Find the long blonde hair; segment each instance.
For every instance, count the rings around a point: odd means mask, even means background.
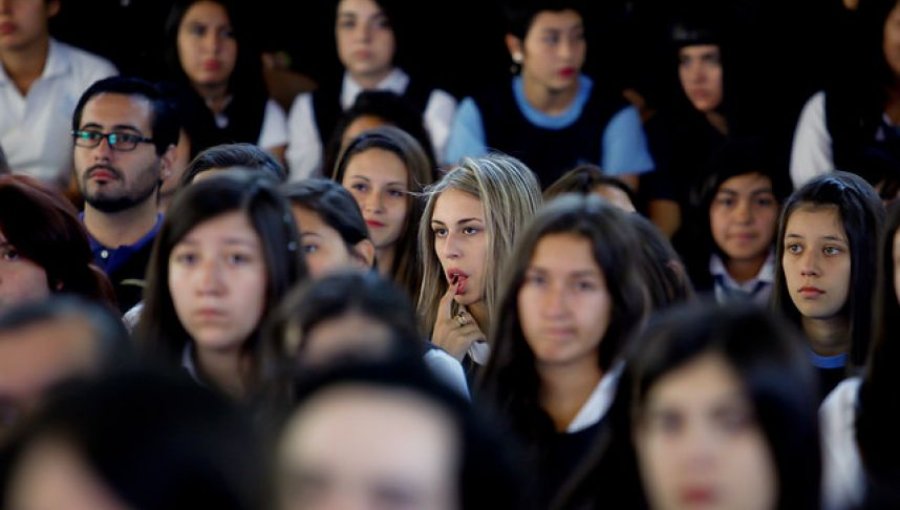
[[[517,232],[521,232],[541,206],[542,200],[540,187],[534,173],[519,160],[504,154],[496,153],[476,158],[464,158],[447,172],[440,180],[425,190],[427,201],[419,226],[419,255],[423,265],[422,279],[417,306],[417,311],[424,331],[429,335],[433,329],[441,297],[446,293],[448,286],[443,269],[434,249],[434,236],[430,224],[436,201],[443,192],[452,189],[468,193],[481,201],[488,239],[487,258],[484,262],[484,297],[487,310],[491,313],[499,297],[499,267],[506,261],[512,252]],[[489,324],[478,325],[488,334]]]

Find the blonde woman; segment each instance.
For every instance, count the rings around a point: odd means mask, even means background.
[[[426,190],[427,201],[419,230],[419,244],[423,266],[423,277],[418,302],[418,312],[426,332],[431,332],[431,341],[460,360],[484,365],[489,353],[486,333],[490,328],[490,313],[498,299],[500,271],[512,250],[516,235],[532,218],[541,204],[540,186],[531,170],[517,159],[501,154],[493,154],[479,158],[464,158],[437,182]]]

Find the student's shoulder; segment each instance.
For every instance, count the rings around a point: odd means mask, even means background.
[[[63,42],[54,40],[53,43],[60,56],[71,64],[71,69],[76,76],[89,76],[98,79],[118,74],[116,67],[107,59],[91,52]]]

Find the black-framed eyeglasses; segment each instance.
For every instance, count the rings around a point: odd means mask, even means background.
[[[107,142],[111,149],[124,152],[134,150],[139,143],[153,143],[154,139],[145,137],[139,134],[123,131],[113,131],[106,133],[96,130],[72,130],[72,135],[76,146],[87,148],[92,148],[96,147],[100,144],[102,139],[106,138]]]

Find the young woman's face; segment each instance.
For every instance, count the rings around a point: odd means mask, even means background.
[[[723,98],[723,75],[719,45],[707,44],[687,46],[679,50],[679,78],[684,91],[693,106],[698,110],[705,113],[713,111],[720,106]]]
[[[587,49],[582,18],[575,10],[543,11],[536,15],[526,34],[524,41],[513,38],[509,43],[514,56],[518,53],[522,55],[521,74],[527,84],[540,87],[552,92],[560,92],[570,90],[577,87],[581,69],[584,63]]]
[[[261,240],[242,210],[222,214],[197,225],[173,248],[168,261],[168,283],[175,310],[180,321],[199,349],[229,352],[239,348],[257,327],[266,305],[267,269]]]
[[[186,12],[178,29],[177,42],[178,55],[182,68],[190,81],[198,87],[222,86],[226,85],[236,65],[238,45],[233,33],[230,19],[223,6],[213,1],[203,0],[192,5]]]
[[[314,278],[318,278],[332,272],[362,266],[361,262],[355,258],[341,236],[339,232],[323,221],[319,214],[307,208],[299,206],[292,206],[292,210],[300,232],[302,250],[307,264],[310,276]]]
[[[719,354],[705,354],[662,376],[649,390],[644,409],[634,434],[640,470],[652,508],[665,510],[699,508],[743,510],[770,510],[776,507],[778,485],[775,464],[763,433],[754,415],[754,411],[735,372]]]
[[[392,70],[396,43],[393,29],[387,16],[375,0],[341,0],[338,5],[335,31],[339,58],[346,69],[351,75],[366,79],[380,79]]]
[[[277,454],[278,509],[285,510],[347,508],[450,510],[461,508],[458,498],[459,441],[450,416],[435,405],[408,391],[348,385],[322,391],[302,405],[289,420],[280,439]]]
[[[370,237],[378,250],[394,247],[405,228],[409,206],[409,177],[407,168],[403,162],[396,154],[383,149],[371,148],[353,155],[346,166],[341,184],[354,196],[362,212],[368,227]]]
[[[440,194],[436,199],[430,223],[434,239],[434,248],[450,287],[455,287],[455,301],[462,305],[470,305],[483,300],[485,291],[484,271],[486,266],[489,237],[481,201],[471,194],[455,189],[448,189]]]
[[[49,284],[46,272],[41,266],[21,255],[15,247],[7,241],[2,231],[0,231],[0,311],[20,304],[42,300],[49,296],[50,292]]]
[[[714,241],[720,250],[731,260],[751,260],[768,256],[773,244],[776,232],[779,207],[772,190],[771,178],[758,173],[750,173],[729,178],[720,185],[710,206],[709,214],[710,228]]]
[[[900,4],[897,4],[890,12],[887,18],[884,26],[883,43],[883,50],[886,63],[895,76],[900,77]]]
[[[787,221],[783,248],[782,265],[789,294],[800,314],[810,319],[825,319],[837,316],[843,309],[849,294],[851,275],[851,255],[849,242],[837,206],[812,206],[802,204],[793,211]]]
[[[612,304],[604,275],[594,258],[591,242],[586,237],[565,233],[545,235],[537,244],[526,272],[524,281],[518,293],[518,309],[520,324],[526,341],[539,365],[571,365],[586,361],[596,366],[600,344],[609,326]]]

